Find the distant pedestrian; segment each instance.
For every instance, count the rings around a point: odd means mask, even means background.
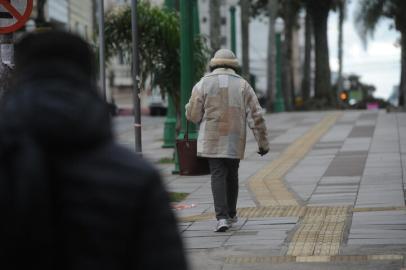
[[[157,269],[186,270],[185,256],[173,213],[159,175],[153,167],[134,153],[121,147],[113,141],[112,127],[108,106],[98,95],[95,80],[95,67],[93,55],[87,43],[72,34],[61,32],[47,32],[36,34],[29,34],[16,45],[16,68],[11,89],[5,98],[0,113],[0,269],[84,270]]]
[[[189,102],[186,106],[186,118],[195,123],[200,123],[197,150],[197,156],[208,157],[211,174],[211,183],[216,216],[218,223],[214,231],[221,232],[226,231],[238,220],[236,208],[238,195],[238,171],[240,160],[244,158],[246,139],[246,124],[252,129],[259,147],[258,153],[263,157],[269,150],[269,145],[267,137],[267,131],[263,114],[256,95],[251,86],[240,76],[236,72],[239,67],[238,61],[233,53],[226,49],[219,49],[210,62],[211,73],[203,77],[194,87]]]

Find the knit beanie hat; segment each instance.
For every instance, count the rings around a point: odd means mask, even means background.
[[[234,69],[238,69],[239,65],[238,60],[235,55],[231,50],[225,49],[221,49],[216,52],[214,56],[210,61],[209,65],[211,68],[220,67],[229,67]]]

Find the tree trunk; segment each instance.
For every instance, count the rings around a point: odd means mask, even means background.
[[[399,107],[403,107],[404,110],[406,110],[406,29],[401,32],[401,79],[399,87]]]
[[[305,43],[304,54],[303,75],[301,89],[303,101],[305,101],[309,100],[310,96],[311,71],[312,46],[312,29],[311,18],[310,14],[308,10],[306,10],[305,25]]]
[[[333,96],[333,101],[336,105],[337,104],[338,98],[338,92],[342,90],[343,88],[343,77],[342,73],[343,67],[343,29],[345,6],[345,0],[341,0],[338,4],[338,9],[339,14],[338,23],[338,65],[339,63],[338,72],[337,87],[335,92]]]
[[[397,7],[395,17],[395,27],[401,34],[400,40],[401,44],[401,72],[399,88],[399,107],[403,107],[403,110],[406,111],[406,20],[404,15],[406,11],[406,1],[397,1]]]
[[[285,107],[287,110],[291,110],[294,108],[295,92],[293,88],[294,75],[293,68],[293,52],[292,48],[293,44],[293,29],[295,25],[296,13],[294,9],[292,0],[285,0],[283,3],[283,14],[285,25],[284,34],[283,49],[283,68],[282,66],[283,74],[283,83]]]
[[[249,58],[249,30],[250,8],[250,1],[248,0],[242,0],[240,1],[241,11],[241,27],[242,49],[242,74],[244,78],[248,80],[250,79]]]
[[[210,0],[209,8],[210,16],[210,43],[213,54],[218,50],[221,48],[221,22],[220,5],[220,1],[216,0]]]
[[[316,60],[315,89],[315,98],[321,100],[325,100],[327,107],[332,105],[331,76],[331,72],[329,62],[329,53],[327,31],[328,17],[331,5],[331,0],[325,0],[321,1],[315,0],[309,0],[308,2],[311,15],[313,22],[313,26],[315,38],[315,56]]]
[[[267,68],[267,111],[270,112],[272,111],[272,104],[275,99],[276,79],[276,72],[275,68],[276,58],[275,41],[276,43],[275,36],[275,24],[276,16],[277,12],[278,0],[270,0],[268,4],[269,23],[268,34],[268,45]]]

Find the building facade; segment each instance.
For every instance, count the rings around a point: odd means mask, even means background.
[[[231,26],[230,8],[233,6],[239,9],[238,2],[237,0],[220,0],[220,20],[221,24],[220,28],[221,38],[220,37],[221,43],[221,48],[231,48],[231,31],[230,24]],[[200,27],[201,34],[209,38],[210,36],[210,0],[198,0],[199,15]],[[236,17],[238,21],[240,17]]]
[[[68,10],[69,26],[70,31],[74,32],[78,34],[87,40],[93,40],[95,36],[94,32],[94,12],[93,1],[89,0],[69,0]]]
[[[54,25],[58,28],[65,29],[69,29],[69,1],[67,0],[53,0],[49,1],[49,0],[47,2],[46,10],[48,15],[48,20]]]
[[[95,23],[94,0],[49,0],[45,2],[44,9],[45,20],[51,24],[53,28],[71,31],[78,34],[89,41],[93,41],[95,37],[95,33],[94,29]],[[34,1],[34,6],[32,16],[31,14],[32,20],[28,24],[30,28],[35,28],[33,21],[37,18],[37,1]]]

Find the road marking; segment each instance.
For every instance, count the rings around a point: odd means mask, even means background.
[[[248,184],[249,188],[254,195],[260,207],[261,206],[295,206],[299,205],[293,193],[289,191],[284,182],[283,177],[310,151],[314,144],[318,142],[323,135],[331,128],[342,114],[341,112],[335,112],[327,115],[316,125],[310,129],[307,133],[298,139],[293,143],[275,160],[252,177],[249,179]]]

